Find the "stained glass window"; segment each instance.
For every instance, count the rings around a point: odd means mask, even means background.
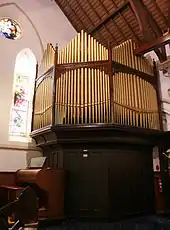
[[[27,114],[29,103],[28,92],[29,78],[21,75],[17,75],[16,78],[14,93],[14,97],[12,109],[11,129],[11,134],[17,136],[15,135],[23,136],[27,136]]]
[[[21,137],[28,137],[31,130],[32,107],[32,103],[34,88],[35,73],[36,65],[36,60],[34,56],[30,50],[29,49],[25,49],[18,54],[16,60],[14,77],[13,96],[11,112],[10,127],[10,136]]]
[[[16,21],[9,18],[4,18],[0,19],[0,34],[6,38],[10,39],[15,40],[19,39],[21,36],[21,29],[19,25]]]

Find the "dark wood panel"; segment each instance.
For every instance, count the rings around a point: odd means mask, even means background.
[[[152,157],[152,153],[151,149],[143,148],[140,150],[133,146],[129,150],[129,146],[120,146],[119,148],[115,145],[110,148],[110,146],[101,148],[94,145],[93,147],[87,148],[88,152],[82,152],[84,146],[75,148],[64,149],[64,168],[68,170],[69,177],[68,182],[66,205],[66,209],[69,215],[74,216],[106,217],[111,216],[118,217],[135,213],[153,211],[154,196],[153,189]],[[87,157],[83,157],[84,153]]]

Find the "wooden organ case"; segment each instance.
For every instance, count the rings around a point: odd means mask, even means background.
[[[57,166],[68,170],[68,176],[65,207],[67,215],[79,217],[118,217],[138,213],[154,212],[154,185],[152,163],[152,152],[153,146],[158,145],[158,141],[162,131],[158,86],[155,63],[151,63],[144,57],[136,56],[134,52],[136,45],[133,41],[129,40],[118,46],[106,48],[90,35],[81,30],[65,48],[59,51],[57,45],[55,51],[52,45],[48,45],[45,52],[41,68],[42,73],[37,74],[35,86],[31,136],[36,140],[37,145],[43,149],[44,155],[51,159],[55,155],[57,159]]]

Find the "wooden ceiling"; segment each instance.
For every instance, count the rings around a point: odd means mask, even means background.
[[[140,45],[147,42],[150,42],[161,36],[169,30],[170,26],[170,0],[56,0],[56,2],[78,33],[82,29],[91,34],[100,42],[107,47],[109,41],[111,46],[115,46],[119,44],[128,39],[132,39]],[[162,50],[157,50],[158,53],[164,56],[164,52],[162,48]]]

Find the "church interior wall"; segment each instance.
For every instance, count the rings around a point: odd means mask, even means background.
[[[161,105],[162,109],[163,121],[164,130],[166,131],[170,131],[170,94],[168,94],[168,89],[170,89],[170,76],[168,77],[167,73],[165,74],[161,71],[158,70],[159,77],[160,83],[160,89]],[[153,168],[155,172],[160,170],[156,170],[158,165],[160,169],[159,154],[159,152],[157,148],[154,148],[153,151]],[[158,58],[154,51],[150,52],[145,55],[151,58],[149,59],[155,60],[158,64],[159,62]],[[167,56],[170,56],[170,48],[168,44],[166,47],[166,50]]]
[[[165,74],[164,75],[163,71],[159,71],[160,85],[160,92],[162,108],[162,114],[164,114],[165,121],[164,122],[164,130],[170,131],[170,94],[168,93],[168,89],[170,89],[170,77],[167,73]],[[145,55],[147,56],[148,55],[157,62],[158,62],[158,58],[155,53],[156,52],[151,52]],[[166,47],[167,56],[170,56],[170,48],[168,44]]]
[[[14,170],[26,167],[28,161],[31,156],[40,156],[42,152],[35,148],[34,142],[25,142],[9,141],[9,127],[10,117],[13,95],[13,86],[14,74],[15,60],[17,55],[22,49],[29,48],[34,54],[39,64],[42,58],[43,52],[48,42],[52,43],[54,47],[57,42],[60,48],[61,48],[70,41],[76,32],[64,15],[55,2],[43,0],[31,0],[27,1],[19,0],[12,1],[0,1],[0,18],[4,17],[8,17],[19,22],[21,29],[21,39],[17,40],[13,40],[7,39],[0,35],[0,45],[1,49],[0,62],[0,84],[1,88],[0,93],[0,106],[1,110],[0,129],[0,170]]]

